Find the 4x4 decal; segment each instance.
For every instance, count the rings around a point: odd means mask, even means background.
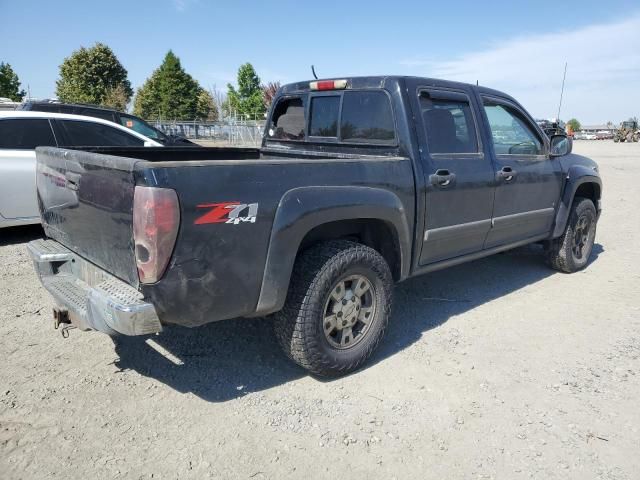
[[[197,208],[205,208],[210,210],[196,219],[194,224],[224,223],[237,225],[244,222],[255,223],[257,217],[258,207],[258,203],[254,203],[246,204],[235,201],[236,202],[226,202],[197,205]]]

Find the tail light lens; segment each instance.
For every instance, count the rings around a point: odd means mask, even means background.
[[[341,80],[322,80],[310,82],[309,86],[311,90],[318,91],[328,90],[345,89],[347,85],[347,80],[343,79]]]
[[[175,191],[171,189],[137,186],[134,191],[133,212],[133,233],[135,245],[135,255],[140,283],[155,283],[161,278],[170,260],[177,236],[180,220],[180,215],[178,199]]]

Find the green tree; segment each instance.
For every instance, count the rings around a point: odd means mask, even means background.
[[[245,63],[239,68],[237,78],[237,89],[231,84],[227,85],[228,89],[227,100],[225,106],[225,113],[232,115],[242,115],[251,118],[258,118],[262,116],[266,110],[260,79],[256,73],[254,67],[249,63]]]
[[[118,107],[123,109],[129,101],[133,93],[130,82],[127,78],[127,71],[107,45],[97,42],[93,47],[88,48],[82,47],[66,58],[60,66],[60,77],[57,81],[56,93],[59,99],[65,102],[88,103],[102,105],[107,101],[113,102],[113,92],[120,92],[121,97],[126,100],[124,106],[120,107],[122,102],[118,101]]]
[[[580,122],[576,119],[575,118],[571,118],[567,123],[567,125],[571,127],[571,129],[575,132],[577,132],[581,130],[581,126]]]
[[[115,87],[108,89],[104,98],[101,104],[108,107],[124,112],[125,111],[130,98],[125,88],[121,83]]]
[[[178,57],[170,50],[166,55],[161,65],[152,74],[138,90],[134,102],[134,114],[149,119],[191,120],[208,118],[214,104],[208,94],[198,83],[195,79],[184,70]]]
[[[197,99],[197,118],[208,121],[218,121],[218,109],[214,98],[207,90],[201,89]]]
[[[13,70],[10,64],[2,62],[0,62],[0,97],[10,98],[12,100],[17,102],[20,101],[25,94],[25,91],[20,89],[20,82],[18,76]]]

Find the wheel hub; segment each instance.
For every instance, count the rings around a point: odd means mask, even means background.
[[[371,322],[374,318],[375,311],[374,298],[374,288],[371,282],[363,275],[352,275],[338,281],[333,287],[325,304],[323,322],[324,333],[331,346],[338,349],[344,349],[352,347],[363,339],[369,329]]]
[[[362,301],[351,289],[345,292],[345,297],[340,301],[333,302],[334,304],[332,308],[333,313],[336,315],[336,329],[340,330],[351,327],[357,322],[361,306]]]

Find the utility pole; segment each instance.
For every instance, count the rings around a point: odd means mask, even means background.
[[[565,83],[567,67],[567,62],[565,62],[564,72],[561,90],[561,92],[558,110],[556,120],[559,124],[560,120],[560,114],[563,96],[564,87]]]

